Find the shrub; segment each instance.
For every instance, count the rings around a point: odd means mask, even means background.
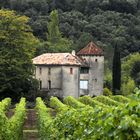
[[[111,96],[112,94],[112,93],[108,88],[104,88],[103,93],[104,96]]]
[[[133,80],[130,78],[129,77],[127,82],[122,84],[122,90],[121,88],[122,95],[129,95],[133,92],[135,88],[135,84],[134,80]]]

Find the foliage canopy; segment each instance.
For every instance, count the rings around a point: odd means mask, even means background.
[[[18,15],[13,11],[4,10],[0,10],[0,61],[0,94],[2,94],[2,96],[11,96],[15,95],[15,96],[22,93],[27,93],[30,88],[32,87],[33,83],[33,77],[32,79],[33,71],[33,67],[31,58],[32,58],[35,51],[35,46],[39,43],[38,39],[35,38],[29,25],[27,25],[29,19],[25,16],[22,16]]]

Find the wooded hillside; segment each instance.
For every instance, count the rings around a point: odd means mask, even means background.
[[[43,41],[47,41],[47,25],[49,21],[49,17],[50,13],[53,9],[57,9],[59,14],[60,28],[62,35],[68,38],[73,41],[72,49],[78,50],[83,47],[91,40],[95,41],[98,44],[105,50],[105,56],[109,59],[112,54],[113,43],[117,40],[122,51],[121,55],[123,57],[127,55],[132,52],[136,52],[140,50],[140,0],[6,0],[0,3],[1,8],[6,8],[15,10],[19,13],[30,17],[30,24],[33,30],[34,35],[38,37]],[[47,49],[42,45],[41,45],[42,49]]]

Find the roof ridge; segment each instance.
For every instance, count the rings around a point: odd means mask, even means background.
[[[91,52],[92,44],[92,42],[90,42],[89,53]]]

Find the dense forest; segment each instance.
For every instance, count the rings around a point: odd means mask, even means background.
[[[111,74],[113,55],[115,44],[120,52],[122,65],[121,88],[122,94],[127,94],[133,91],[135,87],[140,84],[140,54],[139,56],[140,48],[140,0],[6,0],[0,2],[0,8],[3,9],[13,10],[17,13],[2,12],[2,16],[7,17],[9,22],[15,18],[12,24],[17,24],[17,28],[13,34],[15,35],[14,38],[8,30],[9,35],[7,39],[10,40],[9,50],[11,44],[13,45],[12,39],[15,39],[16,46],[20,45],[24,47],[25,44],[30,46],[34,53],[30,54],[30,50],[28,49],[29,52],[25,51],[25,55],[28,59],[23,59],[27,60],[32,58],[43,53],[48,52],[65,52],[72,51],[73,49],[77,51],[84,47],[88,42],[92,40],[99,46],[103,48],[105,56],[105,71],[104,86],[112,90],[112,72]],[[20,39],[18,43],[16,38],[19,38],[17,31],[19,28],[25,40],[29,40],[21,44]],[[5,35],[5,31],[6,27],[7,19],[1,25],[1,36]],[[4,49],[7,44],[7,40],[1,49],[6,52],[9,51]],[[5,60],[9,60],[11,64],[11,58],[5,54]],[[16,52],[12,52],[11,56],[13,57],[18,54]],[[26,87],[31,84],[23,81]],[[22,28],[26,29],[25,30],[25,34],[29,34],[25,37]],[[20,15],[22,18],[20,19],[16,14]],[[5,71],[4,67],[0,70]],[[29,66],[32,62],[29,60]],[[16,80],[20,80],[20,76]],[[22,82],[19,87],[23,85]],[[4,64],[3,60],[1,65]],[[12,73],[11,70],[10,66],[10,73]],[[3,84],[0,85],[4,88]],[[22,68],[25,65],[21,65]],[[14,86],[18,86],[15,83]],[[18,21],[20,25],[22,26],[18,25]],[[29,67],[29,72],[31,69]],[[1,92],[3,89],[1,87]],[[20,59],[20,56],[17,57]],[[17,93],[21,90],[17,91]]]
[[[138,52],[140,49],[140,0],[6,0],[1,3],[1,8],[5,8],[12,9],[23,15],[30,17],[29,23],[33,30],[34,35],[38,37],[42,42],[47,40],[48,38],[47,34],[48,30],[47,25],[50,19],[49,17],[50,13],[53,9],[57,9],[59,14],[60,30],[65,38],[66,37],[73,42],[70,49],[74,49],[77,51],[84,46],[91,40],[95,41],[100,46],[105,50],[105,55],[108,59],[112,56],[113,46],[114,42],[118,41],[119,46],[122,51],[121,56],[123,57],[133,52]],[[47,46],[42,43],[42,48],[40,53],[47,51]],[[38,55],[39,51],[37,54]]]

